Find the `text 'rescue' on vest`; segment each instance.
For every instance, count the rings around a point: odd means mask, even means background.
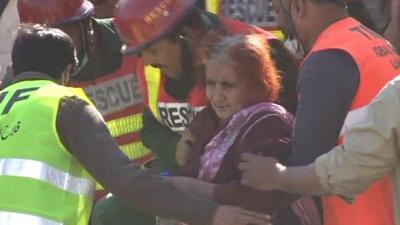
[[[272,0],[205,0],[207,12],[208,11],[218,15],[231,18],[245,22],[262,28],[271,32],[280,40],[284,40],[285,36],[282,31],[278,28],[277,21],[276,22],[277,13],[274,7],[273,8]]]
[[[63,87],[47,80],[36,80],[32,81],[21,81],[10,86],[0,93],[0,150],[0,220],[2,225],[26,224],[47,225],[87,225],[91,211],[95,182],[79,162],[66,150],[59,137],[56,126],[56,121],[60,99],[66,96],[77,96],[85,100],[89,101],[81,89]]]
[[[142,75],[139,79],[144,90],[145,101],[155,118],[162,124],[170,128],[172,131],[179,132],[185,131],[186,129],[192,121],[195,115],[205,107],[208,102],[203,85],[196,85],[191,91],[188,98],[186,100],[182,101],[177,100],[167,93],[164,87],[165,76],[161,74],[160,70],[147,65],[141,73]]]
[[[385,85],[388,82],[400,73],[400,59],[393,48],[390,43],[374,32],[364,26],[353,18],[348,17],[333,24],[320,34],[313,47],[309,55],[315,52],[331,49],[340,49],[350,54],[355,61],[360,72],[360,84],[353,102],[344,122],[340,135],[340,144],[346,131],[363,118],[366,113],[366,107]],[[324,217],[324,225],[394,225],[393,199],[389,177],[387,177],[375,183],[365,192],[359,195],[353,204],[348,204],[339,197],[323,197]]]
[[[133,57],[124,56],[120,68],[112,73],[101,77],[97,79],[84,82],[70,82],[73,87],[82,87],[94,103],[97,109],[100,111],[106,122],[111,134],[115,139],[123,152],[129,159],[139,163],[144,164],[154,159],[153,154],[144,146],[140,140],[139,132],[143,126],[142,119],[142,115],[144,108],[143,98],[137,77],[134,72],[137,59]]]

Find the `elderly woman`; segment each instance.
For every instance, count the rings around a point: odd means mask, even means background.
[[[185,190],[197,193],[221,203],[235,205],[274,216],[274,224],[279,225],[288,224],[292,225],[303,224],[319,224],[318,212],[310,199],[295,203],[298,207],[291,207],[291,202],[297,197],[286,193],[278,191],[264,192],[241,186],[240,182],[241,174],[238,169],[241,153],[248,152],[273,157],[284,163],[290,153],[290,145],[293,121],[292,115],[279,105],[272,103],[276,101],[280,90],[280,79],[270,56],[270,49],[265,38],[257,35],[225,36],[213,46],[209,46],[203,51],[205,70],[205,88],[210,104],[198,114],[178,145],[177,160],[182,164],[181,175],[200,179],[177,177],[171,178],[177,186]],[[300,213],[302,208],[306,208],[309,213]]]

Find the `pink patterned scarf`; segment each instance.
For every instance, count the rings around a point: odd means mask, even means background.
[[[205,147],[204,152],[200,159],[200,167],[199,174],[198,178],[205,181],[211,182],[216,175],[223,161],[224,157],[231,146],[233,145],[243,126],[247,124],[250,119],[257,113],[264,111],[273,112],[270,116],[278,114],[287,115],[286,110],[282,106],[269,102],[265,102],[250,106],[241,110],[233,115],[233,116],[225,128],[218,132]]]

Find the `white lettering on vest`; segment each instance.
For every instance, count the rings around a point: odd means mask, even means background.
[[[196,114],[197,113],[203,109],[205,107],[197,107],[193,106],[188,103],[169,103],[161,102],[158,104],[159,108],[160,115],[162,122],[174,131],[184,131],[188,126],[191,122]]]
[[[131,74],[131,75],[124,76],[101,83],[96,84],[95,86],[89,86],[84,88],[86,92],[94,102],[94,103],[103,116],[112,113],[117,112],[126,108],[133,105],[143,102],[143,98],[140,87],[139,81],[135,75]]]
[[[222,5],[223,15],[229,17],[239,20],[261,27],[273,27],[273,28],[277,27],[276,18],[277,14],[275,10],[272,5],[272,0],[224,0]]]

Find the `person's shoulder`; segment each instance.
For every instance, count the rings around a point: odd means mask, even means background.
[[[326,49],[314,52],[313,52],[305,58],[304,63],[303,61],[304,66],[310,64],[351,64],[356,65],[356,63],[354,59],[351,54],[346,51],[342,49]]]
[[[265,109],[260,110],[255,113],[251,115],[246,123],[243,127],[242,131],[244,135],[250,132],[266,132],[275,130],[290,131],[292,130],[294,118],[292,114],[291,114],[285,109],[281,106],[277,104],[271,103],[263,103],[260,105],[266,105]]]
[[[110,30],[115,30],[115,27],[113,21],[115,20],[112,18],[93,18],[93,21],[99,26],[103,28],[106,28]]]
[[[376,99],[393,99],[392,106],[399,106],[400,104],[400,75],[388,82],[384,88],[383,88],[379,94]]]
[[[358,66],[354,58],[347,52],[343,50],[339,49],[327,49],[322,51],[313,52],[304,60],[301,68],[300,73],[301,74],[309,76],[318,76],[321,78],[330,76],[338,78],[341,77],[348,77],[349,74],[353,74],[357,77],[359,77],[360,71]],[[324,76],[319,76],[322,74]]]
[[[110,50],[112,50],[116,52],[119,52],[122,45],[122,42],[117,32],[113,22],[115,20],[112,18],[103,18],[101,19],[97,18],[93,18],[95,29],[97,28],[98,31],[103,45],[109,46]]]

